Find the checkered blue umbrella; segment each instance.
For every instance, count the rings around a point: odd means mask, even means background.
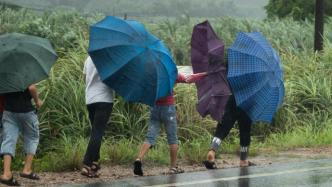
[[[274,114],[282,103],[284,95],[283,72],[281,68],[280,61],[277,53],[260,32],[247,33],[239,32],[235,41],[228,51],[228,73],[227,77],[233,92],[235,96],[237,105],[246,112],[253,122],[260,121],[271,122]]]

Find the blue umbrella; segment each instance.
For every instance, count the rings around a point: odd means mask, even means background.
[[[247,33],[239,32],[235,41],[228,51],[228,79],[234,95],[235,95],[237,105],[246,112],[253,122],[260,121],[271,122],[274,114],[282,103],[284,95],[283,72],[281,68],[280,61],[277,53],[260,32]]]
[[[88,51],[97,69],[102,81],[117,92],[128,102],[139,102],[153,106],[156,100],[171,94],[177,75],[177,68],[168,49],[161,40],[148,32],[141,23],[133,20],[123,20],[112,16],[108,16],[90,27],[90,41]]]

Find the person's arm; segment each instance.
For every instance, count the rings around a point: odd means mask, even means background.
[[[33,84],[29,86],[28,89],[36,105],[37,109],[38,109],[42,106],[43,102],[42,101],[39,97],[38,95],[38,91],[36,86],[37,85]]]
[[[186,76],[185,82],[189,83],[193,83],[199,80],[200,80],[205,77],[208,73],[206,72],[202,72],[200,73],[192,74],[187,77]]]
[[[179,72],[176,80],[175,83],[186,83],[186,77],[182,74],[180,73]]]

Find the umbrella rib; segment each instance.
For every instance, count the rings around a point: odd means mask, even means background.
[[[256,114],[257,117],[255,118],[259,118],[260,115],[261,117],[262,113],[263,115],[265,111],[262,110],[257,116]],[[279,100],[276,104],[276,107],[273,113],[273,114],[277,111],[278,107]],[[271,105],[270,101],[272,100],[272,97],[269,97],[267,101],[269,101],[266,103],[270,103],[268,105],[270,106]],[[270,122],[269,120],[268,122]]]
[[[231,48],[228,50],[232,50],[237,52],[241,54],[244,54],[249,56],[253,56],[253,55],[247,52],[239,51],[239,50],[235,48]],[[255,57],[263,61],[266,66],[267,64],[267,67],[269,67],[271,66],[268,66],[267,61],[261,58],[262,57],[254,56]]]
[[[143,50],[140,52],[130,59],[129,58],[127,62],[129,62],[133,60],[146,51],[144,50]],[[116,71],[114,72],[120,71],[120,69],[121,69],[127,65],[127,63],[123,63],[122,66],[118,67]],[[98,51],[103,49],[98,49],[100,50],[95,50]],[[108,76],[110,76],[109,74]]]
[[[267,52],[261,43],[261,41],[257,40],[256,40],[252,37],[250,36],[246,33],[241,32],[247,36],[247,38],[254,42],[254,43],[259,44],[259,45],[263,50],[265,54],[265,55],[270,56],[268,52],[267,54]],[[271,45],[265,38],[265,36],[264,38],[260,32],[256,32],[252,34],[254,34],[257,35],[255,34],[259,34],[262,40],[263,39],[265,43],[266,44],[267,44],[270,49],[273,49]]]
[[[45,45],[37,45],[36,43],[29,41],[24,41],[25,44],[28,44],[26,43],[37,46],[38,47],[42,47],[51,53],[55,55],[57,55],[53,49],[52,48],[51,44],[49,43],[45,43]]]
[[[243,73],[231,76],[227,76],[230,77],[239,77],[240,76],[253,74],[257,73],[261,73],[262,72],[266,73],[275,72],[273,70],[269,70],[267,71],[255,71]]]
[[[34,59],[38,61],[38,57],[37,59],[35,52],[30,50],[31,49],[26,50],[30,52],[31,53],[27,53],[34,58]],[[47,76],[48,76],[48,74],[49,70],[45,69],[46,68],[42,65],[41,64],[41,69],[42,69],[44,74]],[[54,53],[49,52],[52,54]],[[45,51],[48,52],[50,51]]]
[[[249,95],[250,94],[247,95],[248,97],[246,97],[246,100],[248,100],[248,98],[250,98],[258,92],[260,91],[258,90],[260,90],[268,84],[268,80],[267,79],[264,83],[264,84],[261,85],[263,86],[258,87],[253,94]]]
[[[161,51],[157,50],[155,50],[155,52],[160,53],[162,55],[167,56],[165,57],[169,58],[169,61],[170,59],[173,63],[173,59],[167,54]],[[172,76],[170,74],[170,72],[166,71],[168,74],[168,76]],[[174,88],[170,88],[171,90]],[[169,83],[169,85],[170,85],[170,84]]]
[[[111,28],[109,28],[102,26],[94,26],[94,28],[96,28],[108,31],[115,31],[127,36],[133,39],[135,39],[135,38],[127,33],[126,33],[122,31]],[[136,31],[135,31],[136,33],[138,32]],[[92,39],[95,40],[97,39]]]

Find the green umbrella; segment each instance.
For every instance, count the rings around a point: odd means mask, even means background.
[[[30,84],[36,83],[48,77],[48,75],[52,66],[55,62],[57,58],[57,55],[50,43],[49,40],[42,38],[34,36],[25,35],[25,34],[12,33],[10,34],[5,34],[0,36],[0,94],[5,93],[21,91],[25,90]]]

